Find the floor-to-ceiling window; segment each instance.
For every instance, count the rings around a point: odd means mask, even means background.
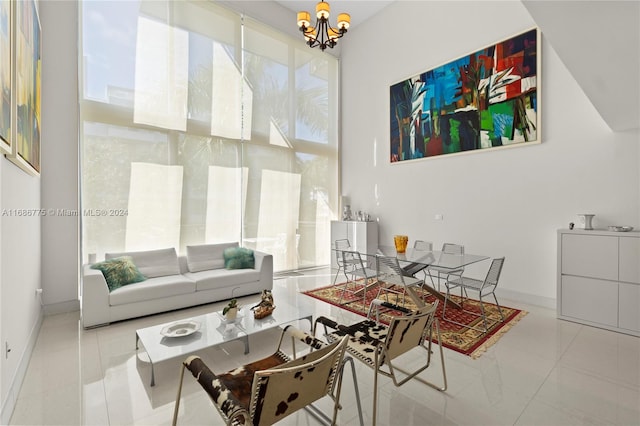
[[[187,245],[240,240],[244,246],[274,254],[275,271],[329,263],[329,221],[335,217],[337,202],[337,59],[255,21],[205,1],[152,1],[99,1],[81,2],[81,161],[83,254],[96,253],[99,259],[104,252],[174,247],[181,253]]]

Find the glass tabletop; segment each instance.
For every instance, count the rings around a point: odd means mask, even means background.
[[[144,347],[151,362],[154,363],[193,353],[200,350],[234,340],[245,339],[250,335],[255,333],[301,319],[308,319],[312,321],[313,310],[309,303],[305,303],[305,299],[297,298],[294,305],[281,301],[275,302],[276,308],[271,315],[261,319],[255,319],[251,310],[252,305],[242,306],[235,320],[226,320],[219,311],[212,312],[208,314],[187,318],[136,330],[136,340],[141,342]],[[191,334],[177,337],[168,337],[162,334],[163,329],[169,326],[191,322],[199,324],[199,329]]]
[[[378,246],[375,253],[361,253],[362,255],[371,256],[380,255],[397,257],[402,262],[406,262],[450,269],[457,269],[484,260],[489,259],[490,256],[470,254],[451,254],[438,251],[423,250],[412,248],[407,248],[405,253],[397,253],[395,246]],[[344,251],[342,250],[333,248],[336,251]]]

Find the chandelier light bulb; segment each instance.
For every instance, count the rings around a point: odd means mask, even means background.
[[[350,24],[350,15],[347,13],[340,13],[338,16],[337,20],[338,28],[340,29],[344,28],[345,30],[349,28]]]
[[[330,15],[330,5],[327,3],[323,1],[317,3],[316,8],[316,15],[318,19],[328,19]]]
[[[310,25],[310,13],[305,11],[300,11],[302,12],[298,12],[297,17],[298,26],[301,27],[307,27],[307,29]]]

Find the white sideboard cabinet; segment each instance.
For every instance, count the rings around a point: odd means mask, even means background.
[[[378,223],[374,221],[331,221],[331,248],[334,249],[334,244],[337,239],[348,239],[353,250],[363,253],[376,253],[378,245]],[[331,264],[332,268],[337,268],[336,257],[335,253],[332,249],[331,254]]]
[[[633,335],[640,336],[640,232],[614,232],[603,230],[558,230],[558,241],[557,314],[559,318]]]

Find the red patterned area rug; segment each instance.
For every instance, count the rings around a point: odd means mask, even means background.
[[[494,304],[484,303],[486,311],[488,315],[489,331],[485,333],[465,327],[443,319],[442,314],[443,301],[437,307],[437,316],[439,320],[443,346],[476,359],[491,346],[523,317],[528,313],[525,311],[500,305],[505,319],[501,322],[498,307]],[[345,293],[343,301],[354,301],[347,304],[339,304],[343,293],[344,284],[338,284],[307,291],[302,293],[314,298],[366,317],[367,313],[363,307],[362,296],[356,297],[350,293]],[[446,314],[448,319],[471,326],[483,326],[482,319],[478,316],[447,306]],[[404,315],[400,310],[386,309],[381,310],[379,319],[387,325],[390,317]],[[463,309],[480,314],[480,306],[478,300],[465,299]],[[378,286],[367,291],[366,300],[367,310],[370,303],[378,294]],[[437,298],[420,288],[417,292],[428,303],[433,303]],[[415,310],[417,305],[407,296],[405,306],[408,310]],[[456,302],[460,303],[460,297],[452,294],[452,299]],[[395,294],[389,294],[389,300],[395,303]],[[385,296],[381,295],[382,300]]]

